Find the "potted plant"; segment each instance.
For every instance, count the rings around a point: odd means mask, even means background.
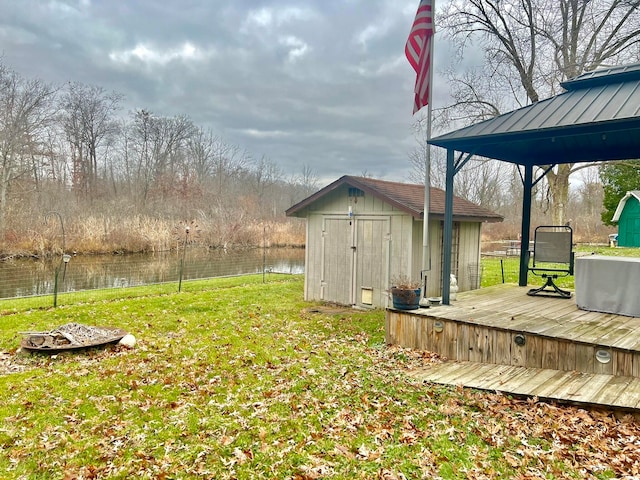
[[[390,290],[392,296],[393,308],[401,310],[412,310],[420,308],[420,299],[421,293],[420,282],[413,280],[407,276],[401,275],[392,279],[392,286]]]

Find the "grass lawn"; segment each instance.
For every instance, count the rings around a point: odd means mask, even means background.
[[[484,256],[482,260],[481,269],[481,286],[485,287],[501,283],[518,283],[519,279],[519,256]],[[640,257],[640,248],[613,248],[603,245],[578,245],[574,250],[576,257],[581,256],[594,254],[612,256]],[[555,283],[562,288],[574,289],[574,276],[565,276],[557,279]],[[545,281],[529,271],[528,278],[528,285],[535,288],[543,285]]]
[[[521,478],[611,478],[640,473],[640,425],[629,417],[617,418],[608,413],[511,398],[498,394],[421,383],[405,375],[408,370],[439,360],[426,353],[387,347],[384,342],[384,312],[332,309],[302,301],[303,278],[291,276],[264,285],[255,277],[184,283],[182,293],[163,291],[161,286],[131,290],[127,299],[102,297],[96,292],[83,304],[33,311],[18,303],[0,303],[0,353],[6,370],[0,374],[0,479],[24,479],[312,479]],[[22,332],[48,330],[69,322],[122,327],[139,339],[133,350],[115,346],[51,355],[16,353]]]

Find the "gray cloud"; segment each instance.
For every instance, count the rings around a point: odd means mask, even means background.
[[[3,46],[3,63],[22,74],[58,84],[74,80],[124,94],[123,114],[142,107],[158,115],[186,115],[231,143],[241,146],[257,158],[263,155],[278,163],[286,174],[300,173],[303,164],[311,165],[325,182],[344,174],[370,173],[388,179],[405,179],[410,168],[408,154],[414,147],[412,105],[414,73],[404,57],[404,44],[419,1],[415,0],[314,0],[304,2],[275,0],[147,0],[125,1],[101,0],[0,0],[0,41]],[[434,99],[446,96],[446,86],[436,86]]]

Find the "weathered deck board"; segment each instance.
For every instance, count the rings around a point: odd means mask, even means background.
[[[499,373],[497,378],[490,365],[484,373],[486,378],[485,380],[487,389],[501,391],[505,385],[509,385],[509,388],[516,390],[528,390],[533,382],[548,381],[554,374],[554,370],[545,370],[541,369],[525,368],[518,366],[512,366],[510,371]]]
[[[611,315],[611,317],[607,319],[607,317],[601,317],[599,320],[602,331],[600,338],[607,339],[611,342],[615,342],[620,337],[625,338],[629,332],[629,319],[634,318],[617,315]]]
[[[434,351],[452,360],[430,368],[420,374],[427,380],[524,395],[612,407],[619,407],[640,410],[640,318],[579,310],[572,299],[527,296],[527,287],[500,285],[460,294],[451,305],[400,313],[392,310],[387,312],[389,339],[402,345]],[[611,354],[611,361],[602,363],[595,358],[600,349]],[[524,335],[524,343],[516,341],[518,335]]]
[[[583,396],[583,394],[591,389],[594,375],[580,372],[570,372],[570,374],[565,376],[565,381],[552,392],[555,398],[574,400]]]
[[[530,370],[532,371],[527,378],[527,382],[517,385],[519,392],[536,392],[539,388],[540,385],[544,385],[549,382],[553,382],[558,372],[557,370],[547,369],[534,369],[526,368],[526,370]],[[539,396],[538,393],[534,393],[530,396]]]
[[[615,405],[618,398],[622,397],[623,392],[629,387],[633,379],[628,377],[611,376],[610,380],[597,391],[591,395],[592,396],[594,403],[606,405]]]
[[[465,384],[474,382],[478,381],[481,376],[487,375],[482,367],[474,370],[469,369],[462,365],[462,368],[454,370],[448,369],[447,374],[445,378],[451,379],[451,378],[455,379],[455,385],[460,385],[464,386]],[[504,366],[500,366],[506,369],[510,367]]]
[[[444,362],[441,367],[433,372],[434,378],[433,382],[437,382],[441,379],[445,379],[450,380],[450,379],[457,378],[457,374],[465,371],[465,364],[458,362]]]
[[[460,293],[457,300],[450,305],[421,310],[422,314],[437,318],[466,321],[495,328],[505,328],[578,342],[640,351],[640,335],[633,332],[640,332],[640,318],[596,312],[590,312],[578,309],[573,298],[569,299],[530,296],[526,295],[528,288],[514,285],[500,285],[491,287]],[[514,313],[520,310],[519,305],[527,306],[519,313]]]
[[[567,383],[573,376],[575,372],[569,372],[553,370],[554,374],[544,382],[536,382],[534,378],[527,386],[527,391],[531,391],[531,395],[543,398],[557,398],[553,394]]]
[[[511,394],[583,404],[593,406],[605,406],[611,408],[620,408],[632,410],[640,410],[640,378],[624,377],[602,374],[591,374],[499,365],[479,364],[472,362],[445,362],[440,364],[436,364],[411,372],[409,375],[420,380],[441,384],[462,385],[466,387],[492,391],[498,391]]]

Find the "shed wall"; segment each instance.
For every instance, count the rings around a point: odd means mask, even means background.
[[[460,292],[474,289],[479,287],[478,277],[480,273],[481,247],[481,235],[482,223],[464,222],[460,224],[460,230],[458,267],[456,275]]]
[[[618,223],[618,245],[624,247],[640,247],[640,203],[634,196],[627,199],[625,204]]]
[[[452,246],[452,272],[456,277],[460,292],[480,287],[475,280],[480,267],[480,256],[481,246],[480,241],[482,224],[478,222],[454,222],[454,239]],[[442,270],[443,226],[441,220],[431,220],[429,232],[431,255],[431,268],[427,275],[427,296],[442,296]],[[413,246],[414,254],[415,268],[419,272],[421,268],[423,228],[423,221],[415,221]],[[472,277],[471,272],[475,272]]]
[[[427,290],[424,296],[429,297],[440,296],[441,288],[441,272],[442,240],[443,234],[441,220],[431,220],[429,223],[429,244],[431,256],[430,269],[426,272],[427,282]],[[422,269],[423,236],[423,220],[414,220],[413,233],[413,243],[412,247],[413,253],[413,267],[420,278],[420,273]]]
[[[310,205],[306,213],[307,221],[307,234],[305,284],[305,300],[322,301],[378,307],[386,307],[389,303],[388,289],[395,278],[405,275],[416,281],[421,279],[423,222],[368,194],[361,197],[349,196],[348,186],[342,186]],[[457,250],[459,261],[457,268],[460,291],[470,289],[467,272],[469,263],[479,263],[481,223],[466,223],[459,224]],[[442,224],[441,220],[430,220],[431,270],[428,274],[427,296],[441,296]]]

